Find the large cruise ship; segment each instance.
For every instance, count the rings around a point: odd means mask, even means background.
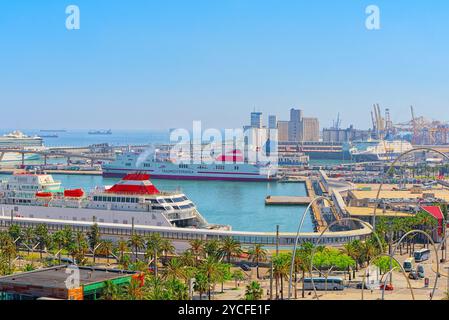
[[[13,131],[13,132],[0,136],[0,149],[6,149],[10,150],[19,149],[31,150],[35,151],[44,149],[43,142],[43,138],[36,136],[28,136],[23,133],[19,131]],[[20,161],[22,158],[21,154],[8,152],[9,153],[2,153],[0,150],[0,162]],[[25,157],[26,160],[38,160],[40,155],[33,154],[26,154]]]
[[[193,202],[189,200],[185,194],[178,191],[172,192],[160,191],[151,183],[147,174],[136,173],[127,175],[119,182],[111,187],[99,187],[87,194],[82,189],[68,190],[62,190],[60,182],[54,181],[51,175],[25,172],[17,172],[9,180],[1,183],[0,192],[0,215],[8,217],[31,218],[49,220],[81,221],[130,225],[134,224],[146,226],[215,229],[229,230],[230,226],[210,225],[201,215]]]
[[[395,159],[401,154],[405,152],[414,149],[411,143],[407,141],[399,140],[387,141],[389,140],[369,140],[371,141],[355,142],[349,148],[349,152],[353,160],[360,162],[361,161],[390,161]]]
[[[146,152],[127,152],[117,155],[116,160],[108,164],[103,164],[103,177],[122,177],[133,171],[140,171],[149,174],[156,179],[202,180],[252,181],[269,181],[278,179],[277,172],[277,166],[269,162],[258,162],[252,163],[245,161],[242,151],[234,149],[224,153],[213,156],[213,163],[195,163],[189,154],[182,155],[178,154],[176,160],[170,158],[170,149],[161,150],[157,149],[150,154]]]

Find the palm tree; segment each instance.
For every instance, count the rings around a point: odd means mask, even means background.
[[[186,269],[181,260],[182,259],[176,258],[172,258],[168,263],[166,267],[165,274],[165,278],[168,279],[181,279],[185,281],[187,280],[187,276]]]
[[[210,293],[210,285],[207,277],[201,270],[197,270],[197,272],[195,276],[194,290],[199,293],[200,300],[202,300],[202,297],[205,292],[209,290]]]
[[[284,298],[283,292],[284,286],[284,280],[288,279],[288,277],[290,269],[290,261],[288,255],[278,255],[273,258],[273,274],[275,278],[276,288],[276,295],[277,299],[279,298],[278,294],[278,290],[279,280],[280,282],[280,286],[281,300],[285,299]]]
[[[302,244],[297,251],[295,257],[295,264],[298,268],[298,269],[302,271],[302,298],[305,298],[305,278],[306,272],[310,272],[310,269],[312,256],[313,247],[314,247],[312,243],[307,242],[303,244]],[[295,291],[295,298],[296,296],[296,290]],[[296,284],[295,287],[296,288]]]
[[[16,255],[16,247],[13,240],[7,232],[0,232],[0,255],[7,264],[7,268],[5,265],[2,269],[6,269],[1,273],[9,274],[13,272],[12,264],[12,260]]]
[[[245,280],[245,275],[242,270],[236,269],[232,274],[232,278],[235,282],[235,288],[237,289],[239,282]]]
[[[196,258],[192,252],[193,251],[187,250],[181,254],[180,258],[183,264],[188,267],[193,267],[197,265],[197,261]]]
[[[114,247],[113,242],[110,240],[103,240],[100,245],[99,249],[100,249],[102,254],[106,256],[107,262],[108,265],[109,263],[109,259]]]
[[[123,264],[124,260],[124,256],[125,252],[129,249],[128,244],[128,243],[121,238],[118,242],[116,248],[119,254],[119,261],[117,261],[121,264]]]
[[[143,237],[142,236],[135,233],[133,233],[130,238],[128,242],[128,244],[133,250],[134,262],[138,261],[137,260],[137,258],[138,250],[144,248],[145,246],[145,242]]]
[[[151,233],[147,238],[146,246],[146,250],[145,254],[147,259],[153,258],[153,263],[155,276],[157,279],[158,273],[158,255],[163,252],[162,251],[163,240],[159,233]]]
[[[263,294],[263,290],[261,287],[260,283],[255,281],[252,281],[251,283],[246,286],[245,296],[245,300],[258,300],[262,299]]]
[[[101,236],[99,228],[97,223],[94,223],[91,227],[89,232],[87,233],[88,243],[91,251],[93,255],[93,261],[95,264],[96,258],[96,252],[99,247],[101,240]]]
[[[11,237],[13,241],[15,241],[16,246],[17,250],[19,245],[22,241],[21,237],[22,235],[22,231],[21,226],[13,224],[15,225],[11,225],[8,229],[8,233]]]
[[[205,243],[203,240],[199,239],[189,240],[190,250],[193,254],[195,257],[196,262],[198,262],[199,258],[205,253]]]
[[[232,256],[236,256],[242,253],[240,242],[231,237],[225,237],[222,241],[220,246],[219,248],[219,252],[221,255],[226,257],[228,265],[230,262],[231,264],[231,258]]]
[[[41,260],[42,258],[42,254],[44,250],[48,247],[51,242],[51,238],[49,235],[48,229],[46,225],[42,224],[41,224],[37,226],[35,230],[36,240],[38,242],[40,257]]]
[[[71,249],[72,255],[76,261],[80,264],[84,264],[85,260],[86,253],[88,252],[89,247],[85,236],[83,232],[79,231],[75,233],[75,243],[69,247],[71,247]]]
[[[120,288],[115,283],[110,280],[106,281],[105,280],[104,286],[102,290],[101,297],[100,299],[105,300],[121,300],[120,297]]]
[[[249,254],[251,260],[256,263],[257,278],[260,279],[259,270],[259,266],[260,262],[263,262],[267,260],[267,256],[268,252],[261,244],[256,244],[250,249]]]
[[[210,256],[214,256],[218,258],[219,257],[219,253],[220,243],[218,240],[214,239],[214,240],[207,241],[204,246],[204,250],[206,257],[206,258]]]
[[[23,230],[22,238],[24,239],[24,243],[26,244],[27,248],[28,256],[30,253],[30,248],[32,248],[35,241],[35,231],[32,227],[28,227]]]
[[[216,279],[217,281],[218,274],[220,271],[220,264],[217,260],[216,257],[210,256],[212,257],[209,257],[201,264],[200,269],[203,272],[207,279],[208,285],[208,297],[210,301],[211,299],[211,287],[215,287]]]
[[[174,254],[175,252],[175,248],[171,241],[168,239],[162,239],[160,246],[160,248],[164,255],[165,261],[169,260],[168,259],[168,255],[170,254]]]
[[[58,230],[52,235],[52,239],[53,243],[57,246],[58,252],[58,256],[59,264],[61,264],[61,251],[64,245],[65,240],[64,238],[64,234],[62,230]]]

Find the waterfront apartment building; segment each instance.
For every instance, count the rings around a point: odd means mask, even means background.
[[[320,133],[319,122],[318,118],[306,117],[304,117],[300,123],[300,141],[316,142],[320,140]]]

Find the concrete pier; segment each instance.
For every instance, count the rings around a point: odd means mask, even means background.
[[[267,196],[265,200],[265,204],[268,205],[309,205],[312,200],[308,197],[288,196]]]

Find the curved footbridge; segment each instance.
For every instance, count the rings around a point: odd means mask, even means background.
[[[194,239],[211,240],[215,239],[219,240],[230,236],[244,245],[261,244],[267,246],[275,246],[278,241],[279,246],[293,246],[295,241],[296,233],[279,233],[278,237],[276,233],[264,232],[251,232],[204,229],[177,228],[135,225],[106,223],[96,222],[103,236],[112,240],[125,239],[130,237],[133,232],[140,235],[145,236],[152,233],[159,233],[163,237],[178,242],[187,242]],[[47,225],[49,232],[53,233],[68,226],[75,231],[88,232],[95,222],[43,219],[10,217],[6,216],[0,216],[0,229],[5,229],[14,224],[23,228],[32,227],[42,224]],[[357,240],[363,240],[371,235],[371,229],[363,224],[360,229],[336,232],[328,232],[324,233],[322,238],[319,242],[320,245],[336,246],[340,246],[350,241]],[[300,233],[300,242],[310,242],[316,244],[321,234],[319,233]]]

